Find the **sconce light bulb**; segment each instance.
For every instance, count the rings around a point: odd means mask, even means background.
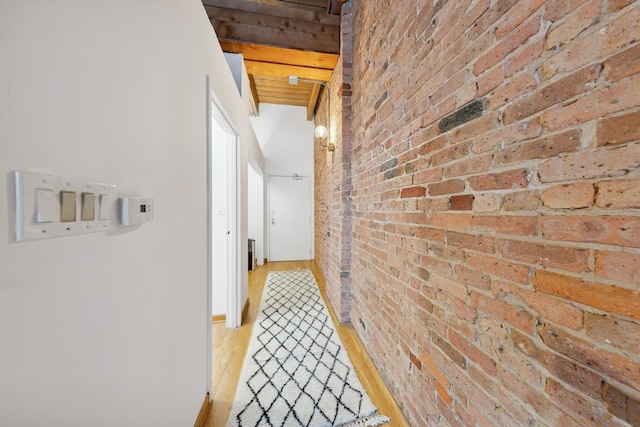
[[[324,139],[328,136],[328,132],[326,127],[322,125],[315,127],[315,131],[314,133],[316,138],[320,139]]]

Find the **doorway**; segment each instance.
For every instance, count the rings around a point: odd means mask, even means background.
[[[269,261],[289,261],[308,260],[312,259],[312,233],[313,229],[312,216],[312,191],[309,177],[295,174],[291,176],[269,176]]]

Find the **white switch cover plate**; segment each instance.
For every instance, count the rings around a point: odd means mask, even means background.
[[[14,171],[15,197],[15,237],[16,241],[32,240],[103,231],[110,229],[112,224],[110,219],[100,219],[99,213],[111,209],[111,205],[115,200],[116,185],[99,183],[64,177],[18,171]],[[76,220],[71,222],[61,222],[61,192],[75,192],[78,198],[76,204]],[[96,194],[96,207],[97,213],[92,221],[81,221],[82,193]],[[108,201],[109,206],[100,204]],[[53,200],[47,197],[53,193]]]

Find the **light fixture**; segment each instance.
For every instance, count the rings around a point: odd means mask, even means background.
[[[316,127],[314,132],[315,138],[319,140],[321,146],[328,149],[328,151],[334,151],[335,147],[334,143],[330,142],[330,122],[331,124],[330,117],[331,110],[330,105],[330,91],[328,85],[324,82],[316,80],[304,79],[299,78],[296,76],[288,76],[288,83],[291,85],[297,85],[299,81],[315,83],[323,85],[326,90],[327,94],[327,101],[328,105],[327,110],[327,126],[319,125]],[[321,141],[327,140],[326,145]]]
[[[328,136],[328,132],[327,128],[323,125],[320,125],[316,127],[314,133],[316,138],[323,140]]]

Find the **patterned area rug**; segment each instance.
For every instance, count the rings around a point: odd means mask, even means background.
[[[265,426],[273,427],[376,426],[386,423],[390,419],[380,415],[362,386],[344,348],[319,291],[312,272],[307,270],[270,272],[267,279],[259,314],[256,321],[227,427],[242,427]]]

